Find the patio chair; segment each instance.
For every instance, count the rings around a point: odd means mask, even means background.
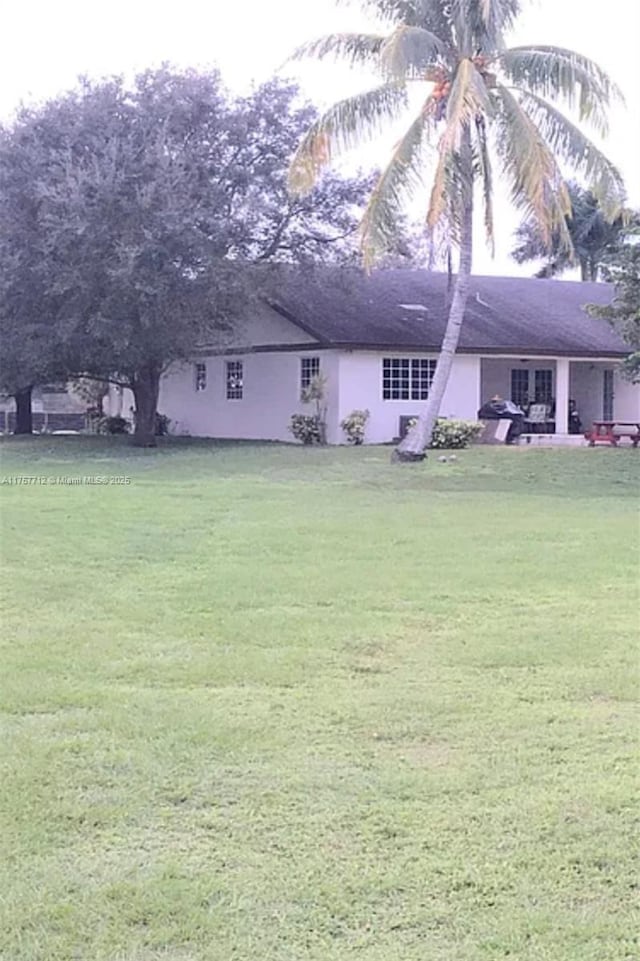
[[[548,419],[548,405],[543,403],[535,403],[530,405],[526,421],[526,426],[534,433],[545,432]]]

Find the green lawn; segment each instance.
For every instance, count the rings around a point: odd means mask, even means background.
[[[2,442],[2,475],[47,477],[126,476],[124,485],[3,484],[3,617],[0,847],[6,856],[0,880],[0,958],[5,961],[454,961],[618,961],[637,957],[635,932],[638,720],[638,451],[478,449],[460,452],[456,463],[391,467],[388,448],[323,450],[270,445],[176,444],[149,453],[106,440],[40,438]]]

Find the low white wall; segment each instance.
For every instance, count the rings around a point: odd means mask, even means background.
[[[437,357],[432,354],[421,355],[399,351],[371,352],[342,352],[339,359],[340,371],[339,421],[355,409],[368,409],[371,414],[366,426],[366,443],[383,443],[391,441],[398,436],[400,415],[417,415],[425,408],[427,401],[393,400],[382,400],[382,357]],[[459,355],[455,359],[441,409],[441,416],[475,420],[480,403],[480,358],[475,356]],[[340,442],[344,442],[344,436],[341,431]]]
[[[336,354],[329,351],[289,352],[262,352],[198,358],[198,362],[207,364],[207,388],[196,392],[194,363],[176,365],[162,378],[158,409],[170,418],[172,433],[207,437],[293,441],[288,427],[292,413],[313,413],[313,405],[303,405],[300,400],[300,362],[302,357],[319,356],[321,372],[327,377],[328,403],[327,425],[329,443],[338,442],[338,360]],[[228,400],[226,396],[226,362],[237,360],[243,362],[243,397],[239,400]]]

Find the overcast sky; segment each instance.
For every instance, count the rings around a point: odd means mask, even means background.
[[[130,72],[167,61],[177,65],[204,68],[217,63],[229,87],[240,93],[276,72],[299,79],[306,93],[319,107],[370,84],[367,77],[331,63],[281,66],[292,50],[303,41],[332,31],[375,28],[354,5],[325,0],[247,0],[233,4],[226,0],[112,0],[98,3],[93,0],[9,0],[4,12],[0,45],[0,116],[6,120],[21,101],[43,100],[71,86],[82,72],[94,77],[111,73]],[[544,43],[571,47],[597,60],[613,77],[625,94],[628,107],[616,109],[611,115],[612,129],[605,146],[608,154],[624,173],[631,204],[640,207],[640,58],[637,51],[640,34],[640,3],[636,0],[609,0],[604,4],[589,0],[524,0],[525,11],[512,42]],[[477,244],[475,270],[486,273],[530,273],[530,268],[518,268],[508,259],[512,230],[518,221],[505,201],[498,204],[497,249],[495,261]],[[367,165],[382,165],[391,141],[387,141],[361,151],[357,159]]]

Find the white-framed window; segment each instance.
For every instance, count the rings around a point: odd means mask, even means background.
[[[382,358],[382,400],[427,400],[436,368],[436,360],[421,358]]]
[[[529,402],[529,372],[528,368],[513,368],[511,371],[511,389],[510,398],[512,402],[523,408],[527,406]]]
[[[553,371],[550,369],[535,369],[534,388],[534,395],[535,403],[540,403],[551,404],[553,400]]]
[[[207,365],[203,362],[194,363],[194,388],[196,392],[205,391],[207,384]]]
[[[320,358],[317,356],[301,357],[300,368],[300,389],[301,393],[307,389],[315,377],[319,376],[320,372]]]
[[[243,361],[226,361],[226,396],[227,400],[239,400],[243,398]]]

